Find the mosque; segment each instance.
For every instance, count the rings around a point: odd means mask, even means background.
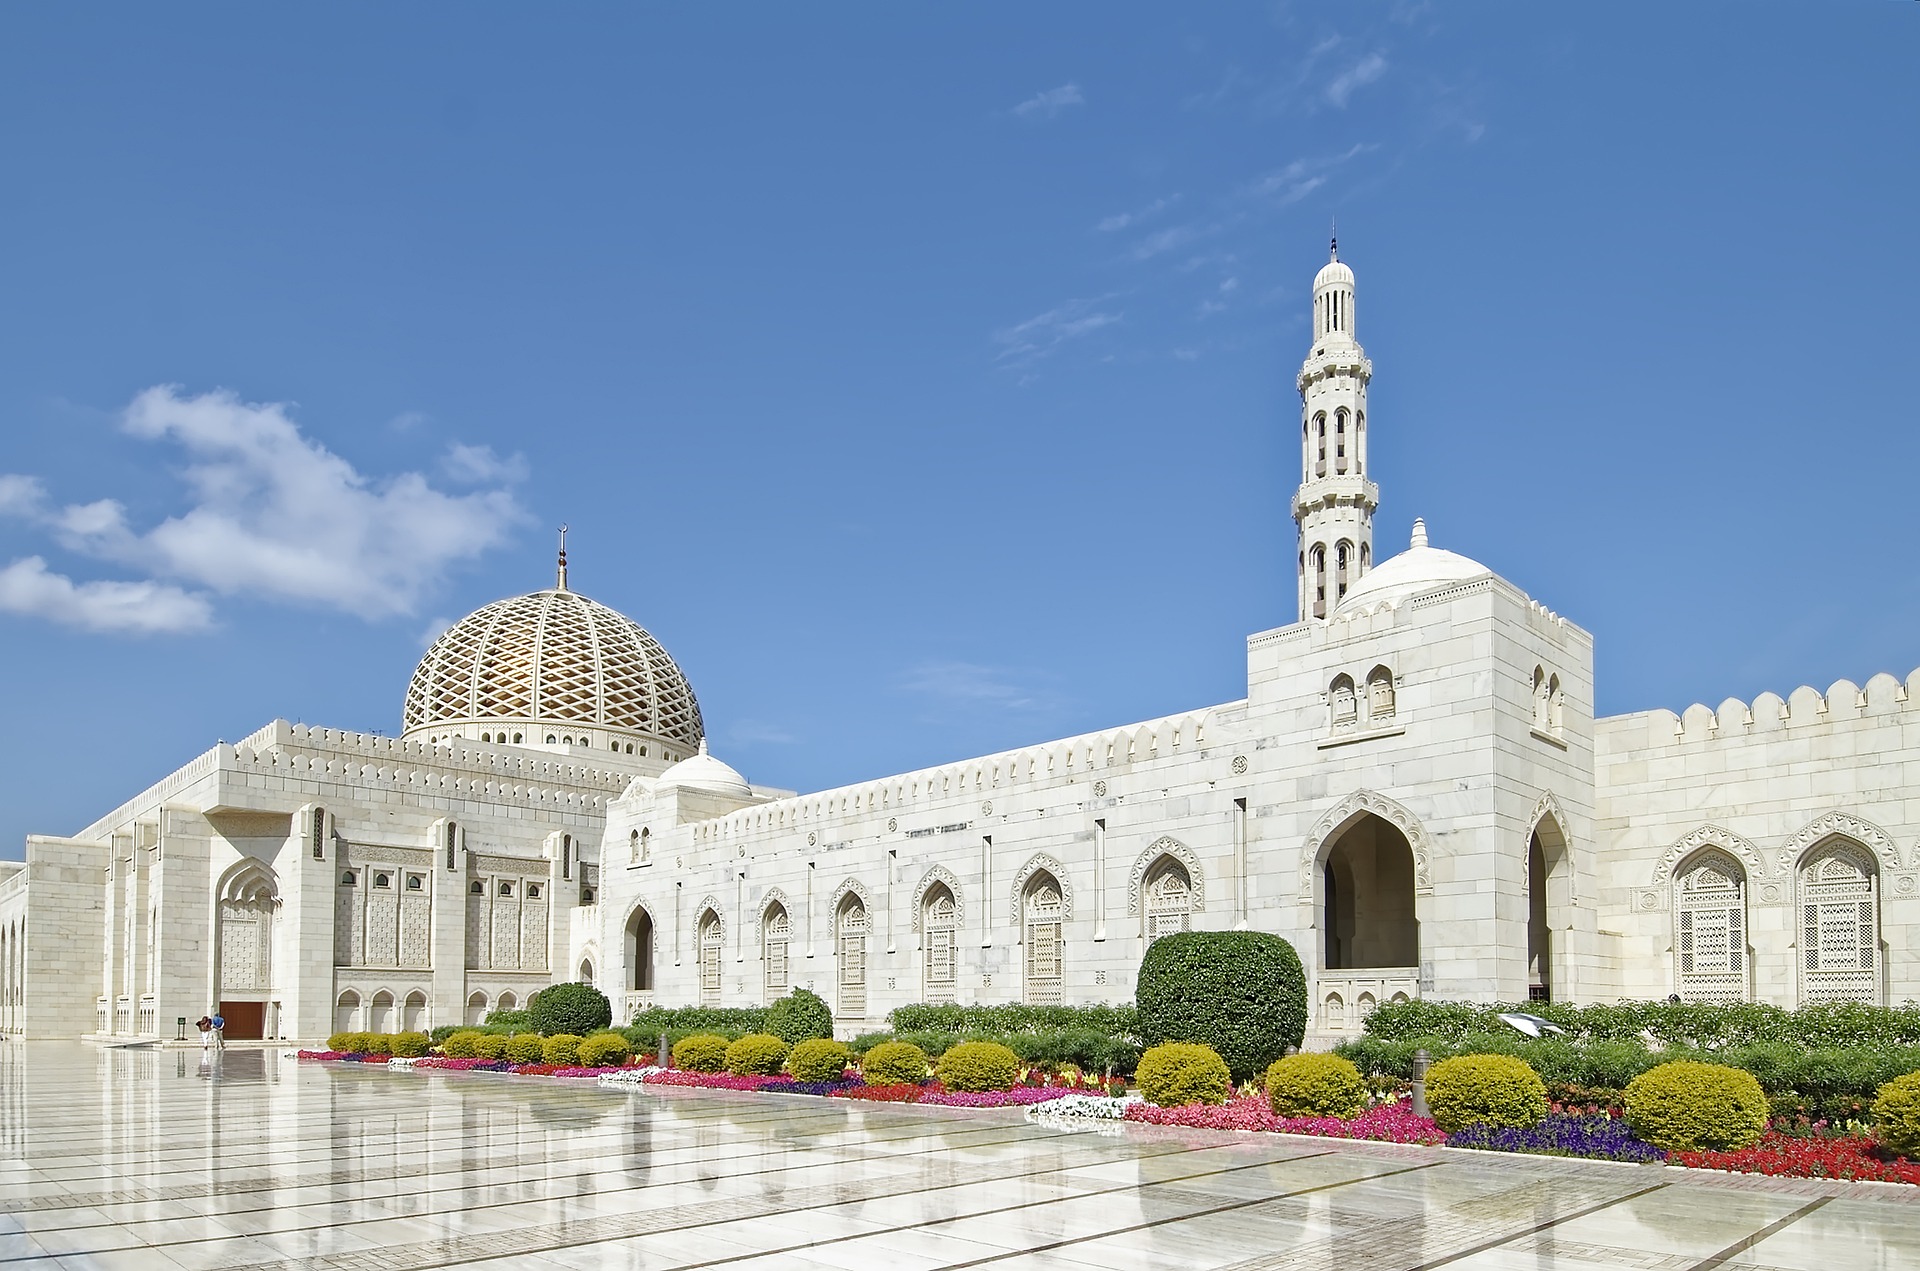
[[[272,722],[236,744],[218,744],[70,837],[33,836],[0,881],[0,1032],[16,1037],[165,1038],[216,1003],[232,1037],[315,1039],[335,1029],[397,1030],[476,1020],[560,979],[597,983],[624,1017],[649,1004],[758,1005],[801,985],[827,997],[845,1034],[879,1027],[889,1009],[917,1001],[1073,1003],[1128,1000],[1142,951],[1158,934],[1197,927],[1263,930],[1289,938],[1307,966],[1316,1038],[1350,1034],[1374,1005],[1399,999],[1894,1002],[1920,997],[1919,673],[1704,706],[1594,718],[1592,636],[1477,562],[1433,546],[1418,520],[1406,549],[1375,563],[1368,359],[1356,338],[1355,275],[1336,253],[1313,281],[1313,340],[1301,368],[1298,600],[1292,622],[1248,637],[1246,697],[1182,714],[805,795],[756,786],[707,751],[696,694],[669,654],[638,623],[569,589],[564,549],[555,587],[483,606],[435,641],[411,677],[398,738]]]

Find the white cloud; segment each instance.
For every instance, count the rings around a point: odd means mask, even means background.
[[[1343,153],[1328,159],[1297,159],[1256,181],[1247,192],[1255,198],[1266,201],[1275,207],[1284,207],[1298,202],[1327,183],[1330,171],[1374,147],[1366,144],[1356,144]]]
[[[986,705],[1007,709],[1030,709],[1042,705],[1040,696],[1017,683],[1008,670],[961,661],[928,660],[915,665],[898,677],[898,685],[904,691],[941,700],[949,704]]]
[[[1334,78],[1327,87],[1326,98],[1337,107],[1345,109],[1353,92],[1358,88],[1375,82],[1381,78],[1387,67],[1386,59],[1377,51],[1364,56],[1351,67]]]
[[[110,497],[44,512],[33,478],[13,478],[2,487],[6,509],[29,511],[70,549],[139,569],[151,577],[219,594],[234,594],[334,608],[370,619],[410,614],[452,565],[496,547],[525,517],[509,491],[495,487],[452,496],[436,489],[419,472],[372,478],[301,432],[283,403],[250,404],[223,390],[189,397],[170,385],[139,394],[124,412],[123,430],[133,438],[175,446],[185,459],[176,473],[187,488],[189,508],[142,531],[130,524],[125,506]],[[62,602],[50,608],[72,614],[112,612],[113,605],[138,599],[156,605],[168,630],[205,624],[210,615],[205,597],[161,582],[74,584],[41,570],[38,593]],[[471,480],[512,478],[524,460],[500,460],[484,447],[453,447],[448,460]],[[99,629],[142,630],[138,621],[66,619]],[[14,580],[19,589],[35,581],[24,573]]]
[[[434,617],[421,632],[418,638],[419,645],[423,650],[430,646],[452,627],[454,619],[443,615]]]
[[[213,611],[206,598],[170,585],[151,582],[99,581],[76,583],[69,578],[49,571],[43,558],[34,556],[17,560],[0,570],[0,611],[31,616],[90,631],[147,635],[199,631],[212,626]]]
[[[1182,196],[1176,194],[1171,196],[1160,198],[1142,208],[1109,216],[1098,222],[1095,228],[1101,232],[1114,232],[1151,218],[1179,202]]]
[[[1204,319],[1218,313],[1225,311],[1228,307],[1225,303],[1218,300],[1209,298],[1202,301],[1197,308],[1196,318]]]
[[[527,479],[529,472],[527,460],[520,452],[504,458],[497,455],[490,446],[452,443],[441,463],[443,472],[451,479],[464,484],[518,483]]]
[[[1238,276],[1231,276],[1222,280],[1218,287],[1221,294],[1228,294],[1237,290],[1240,284]]]
[[[1019,368],[1048,356],[1065,343],[1121,321],[1125,312],[1106,307],[1112,296],[1070,300],[1046,312],[994,333],[993,341],[1003,347],[994,359],[1004,367]]]
[[[1128,253],[1135,261],[1143,261],[1185,245],[1201,235],[1201,231],[1190,225],[1176,225],[1156,232],[1134,243]]]
[[[1021,117],[1033,117],[1052,118],[1067,106],[1084,105],[1084,98],[1077,83],[1069,83],[1059,87],[1041,92],[1012,108],[1014,114]]]
[[[776,725],[757,720],[743,719],[734,723],[726,732],[728,745],[747,748],[759,745],[786,745],[796,743],[799,739],[789,731]]]
[[[15,474],[0,474],[0,515],[34,517],[40,514],[45,504],[46,494],[43,483],[37,477]]]

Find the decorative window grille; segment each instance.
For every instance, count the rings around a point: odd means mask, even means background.
[[[951,1003],[955,998],[957,983],[957,906],[951,893],[942,885],[934,889],[926,900],[923,920],[925,959],[925,999],[931,1003]]]
[[[1845,1000],[1878,1004],[1881,1000],[1878,951],[1878,905],[1874,862],[1865,851],[1849,843],[1836,843],[1811,858],[1799,872],[1803,1003]]]
[[[838,1014],[847,1019],[860,1019],[866,1015],[866,943],[869,923],[867,911],[857,897],[850,897],[843,905],[838,918]]]
[[[325,810],[316,808],[312,814],[312,852],[314,860],[325,860]]]
[[[704,1008],[718,1007],[721,999],[721,960],[724,932],[720,917],[709,910],[702,919],[699,930],[699,948],[700,1005]]]
[[[1146,911],[1146,940],[1150,943],[1165,934],[1188,931],[1191,927],[1192,892],[1190,880],[1184,867],[1169,859],[1163,859],[1148,881]]]
[[[1675,982],[1684,1001],[1723,1003],[1745,1001],[1749,997],[1746,940],[1745,870],[1733,857],[1715,850],[1696,854],[1676,873],[1674,913]]]
[[[1036,1005],[1055,1005],[1063,1002],[1062,897],[1056,883],[1043,876],[1028,892],[1026,907],[1025,958],[1026,979],[1024,1001]]]
[[[791,986],[789,954],[791,934],[791,921],[784,907],[776,904],[768,910],[763,923],[763,937],[764,973],[766,996],[769,1001],[788,992]]]

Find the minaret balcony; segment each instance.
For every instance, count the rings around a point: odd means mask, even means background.
[[[1379,496],[1377,484],[1358,474],[1349,473],[1315,477],[1302,484],[1297,491],[1294,503],[1294,518],[1299,519],[1316,510],[1344,505],[1361,507],[1370,512],[1377,508]]]
[[[1334,349],[1312,355],[1305,360],[1297,378],[1297,387],[1303,392],[1314,383],[1335,375],[1348,375],[1356,377],[1363,383],[1370,380],[1372,372],[1371,361],[1355,346],[1347,349]]]

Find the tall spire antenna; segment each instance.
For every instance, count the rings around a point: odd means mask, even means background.
[[[568,591],[568,568],[566,546],[566,536],[569,527],[564,523],[559,529],[559,540],[557,589],[561,591]]]
[[[1330,261],[1337,261],[1337,218],[1330,218]]]

